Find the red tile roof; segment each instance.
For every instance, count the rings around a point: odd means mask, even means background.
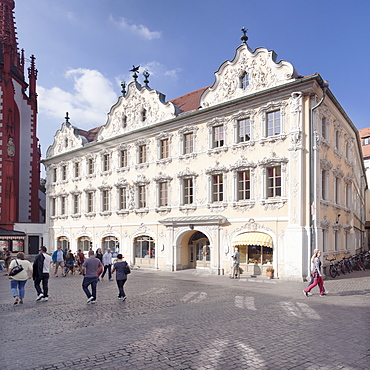
[[[362,143],[362,139],[368,137],[370,137],[370,127],[369,127],[367,128],[366,128],[358,130],[359,132],[360,137],[361,141],[363,156],[363,158],[369,158],[370,156],[370,145],[363,145]]]
[[[194,111],[199,109],[200,103],[200,97],[202,94],[208,87],[204,87],[204,88],[199,89],[182,96],[181,96],[170,101],[180,109],[180,113],[182,113]]]

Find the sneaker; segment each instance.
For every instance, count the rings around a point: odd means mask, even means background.
[[[19,304],[23,304],[24,303],[22,298],[21,300],[20,298]]]
[[[325,292],[324,294],[320,294],[320,297],[325,297],[326,296]]]
[[[304,289],[303,292],[304,296],[308,297],[308,291],[307,293]]]
[[[58,275],[56,274],[53,276],[58,277]]]
[[[41,293],[37,296],[36,301],[39,301],[45,296]]]
[[[19,297],[15,297],[14,305],[18,305],[19,301]]]
[[[116,298],[120,300],[124,297],[119,296]]]
[[[125,296],[120,299],[124,300],[128,297],[126,296]]]
[[[91,296],[87,299],[86,303],[88,304],[92,301],[95,299],[93,298],[95,297]]]
[[[66,277],[66,274],[65,273],[61,276]]]
[[[113,281],[112,277],[111,279],[110,277],[109,281]]]
[[[90,303],[92,304],[95,304],[96,302],[96,300],[94,299],[93,300],[92,299]]]
[[[40,300],[45,302],[46,301],[48,301],[48,297],[45,297]]]
[[[324,294],[325,293],[326,296],[329,292],[329,290],[325,290]]]

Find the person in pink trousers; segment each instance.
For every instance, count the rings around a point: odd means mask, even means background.
[[[326,295],[324,287],[324,284],[321,271],[321,259],[320,261],[321,251],[319,250],[315,250],[315,252],[312,258],[313,269],[312,269],[314,279],[313,283],[304,290],[303,289],[303,294],[307,297],[308,297],[308,293],[317,285],[319,285],[320,295],[322,297]]]

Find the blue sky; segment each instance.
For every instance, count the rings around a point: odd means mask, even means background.
[[[211,0],[16,0],[15,13],[19,47],[24,48],[26,57],[35,54],[38,73],[39,110],[38,123],[38,135],[44,156],[49,145],[53,144],[53,136],[64,120],[65,112],[69,112],[71,123],[79,128],[88,129],[105,124],[108,112],[119,96],[121,80],[131,81],[131,65],[141,65],[141,73],[145,67],[150,71],[149,86],[163,93],[169,100],[214,83],[214,73],[224,61],[233,59],[236,49],[240,44],[241,29],[244,25],[248,30],[248,43],[251,48],[265,47],[276,52],[279,59],[286,60],[293,64],[299,74],[308,75],[317,72],[330,83],[330,88],[358,129],[370,126],[370,121],[366,110],[370,102],[368,90],[370,83],[370,52],[369,48],[370,30],[370,1],[366,0]]]

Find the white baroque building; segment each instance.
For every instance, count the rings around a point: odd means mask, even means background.
[[[238,247],[241,254],[241,266],[244,274],[264,274],[267,267],[273,266],[277,278],[301,280],[309,274],[311,253],[315,247],[323,250],[324,257],[360,250],[364,242],[364,193],[367,186],[358,132],[320,75],[300,76],[289,62],[276,60],[276,54],[262,47],[252,51],[243,39],[232,61],[223,62],[215,75],[214,84],[168,102],[164,95],[148,87],[147,76],[144,85],[138,84],[137,75],[110,110],[106,124],[89,131],[81,130],[71,124],[68,117],[57,132],[44,160],[47,174],[47,217],[50,251],[59,244],[75,251],[110,247],[113,251],[122,253],[132,265],[162,270],[203,269],[216,274],[229,273],[233,248]]]

